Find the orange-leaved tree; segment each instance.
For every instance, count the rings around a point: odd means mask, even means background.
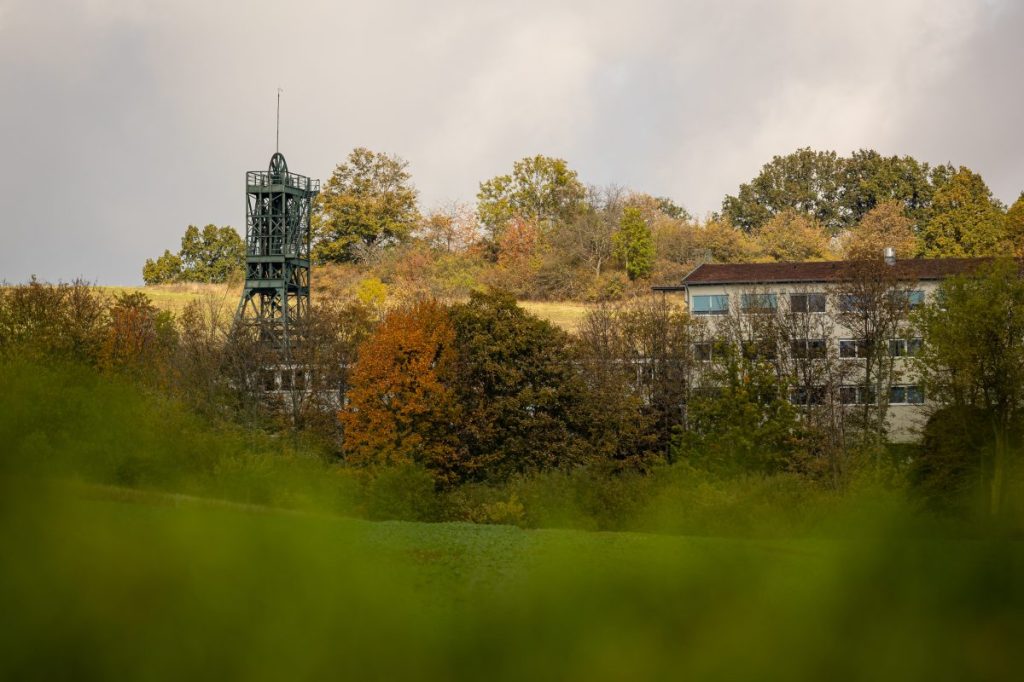
[[[117,370],[148,377],[154,380],[166,380],[171,352],[175,344],[175,332],[172,315],[166,311],[161,311],[154,306],[147,295],[141,292],[117,294],[109,310],[110,319],[99,355],[99,366],[109,370]]]
[[[457,409],[453,393],[444,381],[454,363],[453,332],[446,309],[434,300],[423,300],[406,307],[390,311],[375,332],[360,346],[356,363],[351,374],[347,405],[339,414],[344,433],[344,449],[349,462],[361,465],[403,464],[416,463],[429,469],[441,485],[452,482],[458,459],[458,444],[453,435]]]

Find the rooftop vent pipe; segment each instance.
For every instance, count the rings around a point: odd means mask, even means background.
[[[894,266],[896,262],[896,253],[894,247],[889,246],[884,248],[883,254],[885,263],[890,266]]]

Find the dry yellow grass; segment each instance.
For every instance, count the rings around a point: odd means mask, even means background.
[[[233,312],[238,303],[242,287],[233,285],[189,283],[137,287],[98,287],[103,291],[113,296],[122,293],[142,292],[148,296],[157,308],[177,313],[189,302],[195,300],[212,300],[224,309]]]
[[[589,304],[571,301],[520,301],[519,305],[526,310],[540,318],[548,320],[554,324],[570,332],[576,332],[582,320],[590,309]]]
[[[111,295],[129,292],[141,292],[147,295],[158,308],[177,313],[190,301],[205,299],[214,301],[223,308],[225,312],[233,313],[240,297],[242,287],[235,285],[183,283],[138,287],[99,287]],[[520,301],[519,305],[529,312],[570,332],[575,332],[578,328],[579,324],[590,308],[588,304],[570,301]]]

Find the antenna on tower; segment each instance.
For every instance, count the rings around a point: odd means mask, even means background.
[[[275,148],[275,152],[279,152],[279,142],[280,120],[280,94],[284,91],[279,86],[277,89],[277,116],[276,127]]]

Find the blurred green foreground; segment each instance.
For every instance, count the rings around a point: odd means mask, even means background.
[[[5,370],[8,388],[18,382],[21,393],[0,403],[0,679],[277,680],[326,679],[546,680],[739,679],[987,680],[1020,679],[1024,661],[1024,554],[1020,542],[1003,538],[961,539],[919,527],[892,513],[853,516],[846,529],[804,537],[728,538],[520,529],[504,526],[355,521],[327,510],[300,511],[219,501],[211,484],[244,469],[248,478],[275,475],[273,467],[254,474],[229,437],[215,438],[171,409],[157,410],[137,396],[121,407],[102,392],[119,390],[69,378],[62,386],[44,377],[32,393],[22,371]],[[160,470],[177,456],[184,471],[199,471],[197,450],[225,447],[203,475],[187,484]],[[302,497],[302,482],[286,483],[294,500]],[[150,459],[109,454],[143,452],[163,453]],[[136,486],[138,480],[164,482],[161,486]]]

